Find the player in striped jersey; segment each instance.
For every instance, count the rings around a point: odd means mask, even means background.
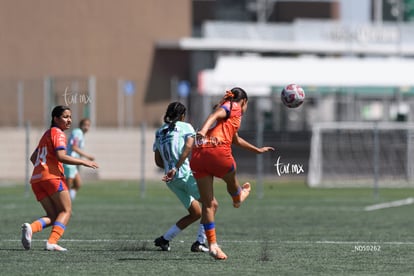
[[[85,140],[84,137],[88,131],[91,123],[89,119],[85,118],[79,122],[79,128],[75,128],[71,133],[68,142],[67,155],[77,158],[85,158],[91,161],[94,161],[94,157],[84,151]],[[64,168],[64,173],[66,178],[67,184],[70,190],[70,194],[72,201],[75,199],[76,195],[80,188],[82,184],[78,166],[69,164],[63,164]]]
[[[159,246],[163,251],[169,251],[170,247],[169,242],[185,228],[194,222],[199,220],[201,216],[201,209],[198,200],[200,196],[198,191],[197,184],[190,169],[188,157],[194,142],[195,131],[191,124],[184,122],[186,113],[186,109],[184,105],[178,102],[172,102],[168,107],[164,119],[165,124],[160,127],[156,132],[154,145],[153,147],[156,165],[164,169],[165,175],[163,178],[169,188],[178,198],[187,210],[189,214],[181,218],[163,235],[158,238],[154,241],[155,246]],[[196,252],[209,252],[205,244],[206,238],[203,225],[201,223],[199,227],[197,239],[191,246],[191,251]]]

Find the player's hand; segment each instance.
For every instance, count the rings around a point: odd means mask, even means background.
[[[90,156],[87,158],[91,161],[94,161],[95,160],[94,156]]]
[[[203,145],[205,140],[205,134],[201,133],[202,132],[197,132],[195,135],[195,140],[194,145],[197,147]]]
[[[264,153],[270,151],[274,151],[276,150],[272,147],[271,147],[265,146],[267,147],[263,147],[259,148],[259,153]]]
[[[196,138],[197,136],[204,137],[205,135],[205,133],[204,133],[200,131],[199,131],[197,132],[196,133]]]
[[[84,166],[89,167],[95,169],[99,168],[99,166],[96,162],[90,161],[85,160]]]
[[[162,179],[164,182],[168,182],[172,180],[175,176],[176,172],[176,168],[172,168],[174,169],[169,170],[166,175],[164,175]]]

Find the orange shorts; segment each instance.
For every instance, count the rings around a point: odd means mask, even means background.
[[[51,179],[38,182],[34,183],[31,184],[32,188],[37,200],[40,201],[46,197],[52,196],[54,193],[63,191],[67,191],[68,189],[67,185],[64,179],[61,179],[57,178],[55,179]]]
[[[194,175],[195,179],[199,179],[208,176],[213,176],[217,177],[222,178],[228,173],[232,171],[236,170],[236,164],[234,159],[232,155],[231,148],[223,147],[205,147],[203,148],[193,148],[192,152],[192,156],[190,161],[190,165]]]

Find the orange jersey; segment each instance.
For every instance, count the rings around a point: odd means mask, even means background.
[[[230,108],[230,102],[226,102],[219,108],[224,108],[228,115],[230,113],[229,117],[226,119],[222,119],[217,121],[216,125],[207,131],[206,136],[207,140],[212,140],[212,142],[203,145],[200,147],[211,147],[211,144],[217,143],[217,145],[231,146],[233,137],[237,132],[240,127],[242,114],[242,110],[240,105],[236,102],[233,102],[231,111]]]
[[[190,161],[190,165],[194,176],[197,179],[210,175],[221,178],[231,171],[236,170],[236,164],[232,155],[231,145],[234,136],[237,132],[241,124],[242,110],[240,105],[234,102],[230,112],[230,102],[226,102],[219,107],[222,108],[228,113],[228,118],[218,120],[214,126],[206,132],[205,137],[198,141],[196,146],[192,151],[192,157]]]
[[[46,131],[40,140],[38,145],[36,149],[37,155],[30,183],[36,183],[36,182],[59,178],[64,178],[64,172],[62,163],[58,161],[56,153],[57,150],[66,150],[66,137],[64,133],[61,129],[56,127],[53,127]]]

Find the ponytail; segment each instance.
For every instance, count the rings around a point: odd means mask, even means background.
[[[169,127],[163,131],[164,136],[167,132],[174,130],[176,122],[180,120],[183,115],[185,116],[186,112],[186,108],[182,103],[178,102],[173,102],[168,105],[167,110],[164,116],[164,122],[169,125]]]
[[[228,119],[230,116],[233,104],[233,102],[238,102],[244,99],[248,100],[247,93],[242,88],[238,87],[235,87],[230,90],[226,91],[226,92],[221,101],[219,105],[221,105],[225,103],[226,102],[230,102],[230,109],[225,119]]]

